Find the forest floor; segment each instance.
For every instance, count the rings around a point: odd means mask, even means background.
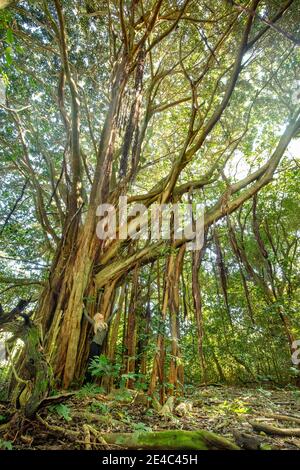
[[[192,409],[184,412],[180,417],[175,409],[172,414],[163,417],[152,408],[147,407],[146,398],[142,393],[135,394],[125,390],[106,395],[95,388],[86,388],[57,400],[55,397],[40,408],[35,419],[29,420],[23,418],[19,412],[15,413],[2,402],[0,406],[0,443],[3,448],[43,450],[82,449],[108,449],[121,448],[113,445],[108,446],[93,434],[93,430],[105,437],[105,433],[169,430],[197,430],[202,429],[216,433],[236,443],[242,448],[267,450],[272,449],[282,450],[287,449],[295,450],[300,449],[300,392],[295,389],[272,389],[265,386],[258,386],[254,388],[243,388],[216,385],[191,389],[187,396],[182,399],[177,400],[176,404],[183,402],[192,404]],[[278,428],[284,428],[284,435],[273,435],[253,426],[253,421],[258,425],[274,426]],[[10,418],[9,427],[5,422]]]

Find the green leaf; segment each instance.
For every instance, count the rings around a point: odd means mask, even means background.
[[[260,449],[263,450],[272,450],[272,448],[269,444],[265,443],[263,443],[260,445]]]
[[[14,40],[13,33],[11,29],[8,29],[7,31],[6,38],[6,42],[10,44],[12,44]]]
[[[7,64],[7,65],[11,65],[12,61],[12,57],[11,52],[12,54],[12,49],[11,47],[7,47],[5,50],[5,56]]]
[[[60,416],[63,418],[68,422],[72,420],[72,418],[70,414],[70,408],[66,405],[62,404],[58,404],[50,407],[49,408],[50,410],[55,412]]]
[[[150,432],[152,431],[151,427],[150,427],[146,425],[142,422],[137,422],[139,423],[133,423],[132,427],[135,432]]]
[[[12,443],[11,441],[7,441],[0,439],[0,449],[7,450],[12,450],[13,448]]]

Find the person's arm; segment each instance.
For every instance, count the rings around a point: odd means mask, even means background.
[[[94,326],[94,320],[88,315],[86,311],[85,306],[83,306],[83,312],[85,317],[88,321],[88,322]]]

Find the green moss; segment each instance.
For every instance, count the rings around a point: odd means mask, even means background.
[[[202,430],[194,431],[170,430],[169,431],[147,432],[138,432],[131,434],[111,434],[102,436],[109,443],[113,443],[127,448],[142,449],[184,450],[215,450],[219,449],[238,450],[240,449],[232,442],[222,437],[210,432]]]
[[[26,340],[26,357],[27,369],[30,371],[31,379],[19,399],[20,403],[24,408],[26,417],[30,418],[34,415],[42,399],[46,397],[50,389],[51,375],[48,364],[46,362],[40,348],[40,336],[38,328],[34,325],[31,325],[28,329]]]

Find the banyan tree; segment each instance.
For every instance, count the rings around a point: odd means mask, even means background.
[[[149,392],[153,394],[158,383],[164,383],[164,328],[157,327],[156,346],[149,365],[142,353],[147,340],[140,337],[150,329],[153,286],[161,324],[168,324],[171,337],[171,358],[167,379],[176,388],[183,380],[177,312],[181,304],[178,288],[184,257],[192,256],[192,282],[199,360],[205,373],[202,347],[203,331],[201,297],[197,277],[209,231],[216,248],[216,269],[226,304],[226,279],[218,237],[218,223],[223,219],[230,227],[232,215],[270,183],[286,155],[288,147],[300,131],[300,104],[297,92],[297,76],[299,72],[298,1],[253,0],[249,2],[176,0],[129,0],[15,1],[0,11],[1,35],[4,51],[1,57],[1,170],[8,185],[18,189],[18,197],[1,229],[8,240],[11,217],[20,203],[28,205],[27,217],[35,228],[29,235],[36,238],[36,261],[44,266],[42,280],[34,275],[19,283],[33,287],[31,316],[27,318],[25,344],[14,366],[22,388],[28,385],[28,354],[36,364],[29,386],[32,395],[42,376],[55,381],[56,387],[67,388],[82,379],[87,366],[90,326],[83,316],[83,304],[91,317],[99,311],[107,318],[116,310],[105,348],[107,357],[114,357],[124,301],[127,306],[123,339],[124,352],[123,370],[129,374],[127,386],[132,387],[131,373],[137,370],[149,372]],[[118,216],[120,197],[127,197],[128,208],[141,203],[149,210],[156,205],[180,203],[201,204],[204,208],[203,247],[188,253],[188,237],[152,240],[150,235],[136,239],[119,237],[120,228],[117,216],[116,237],[101,239],[97,236],[100,204],[112,204]],[[240,263],[246,265],[231,224],[231,244]],[[291,348],[293,340],[284,312],[278,311]],[[24,310],[18,308],[11,315],[2,312],[2,325]],[[233,170],[240,157],[244,159],[242,176]],[[48,384],[38,391],[39,399],[47,394]],[[26,255],[26,231],[22,235],[24,259]],[[266,295],[273,296],[272,287],[267,282]],[[131,214],[131,224],[141,214]]]

